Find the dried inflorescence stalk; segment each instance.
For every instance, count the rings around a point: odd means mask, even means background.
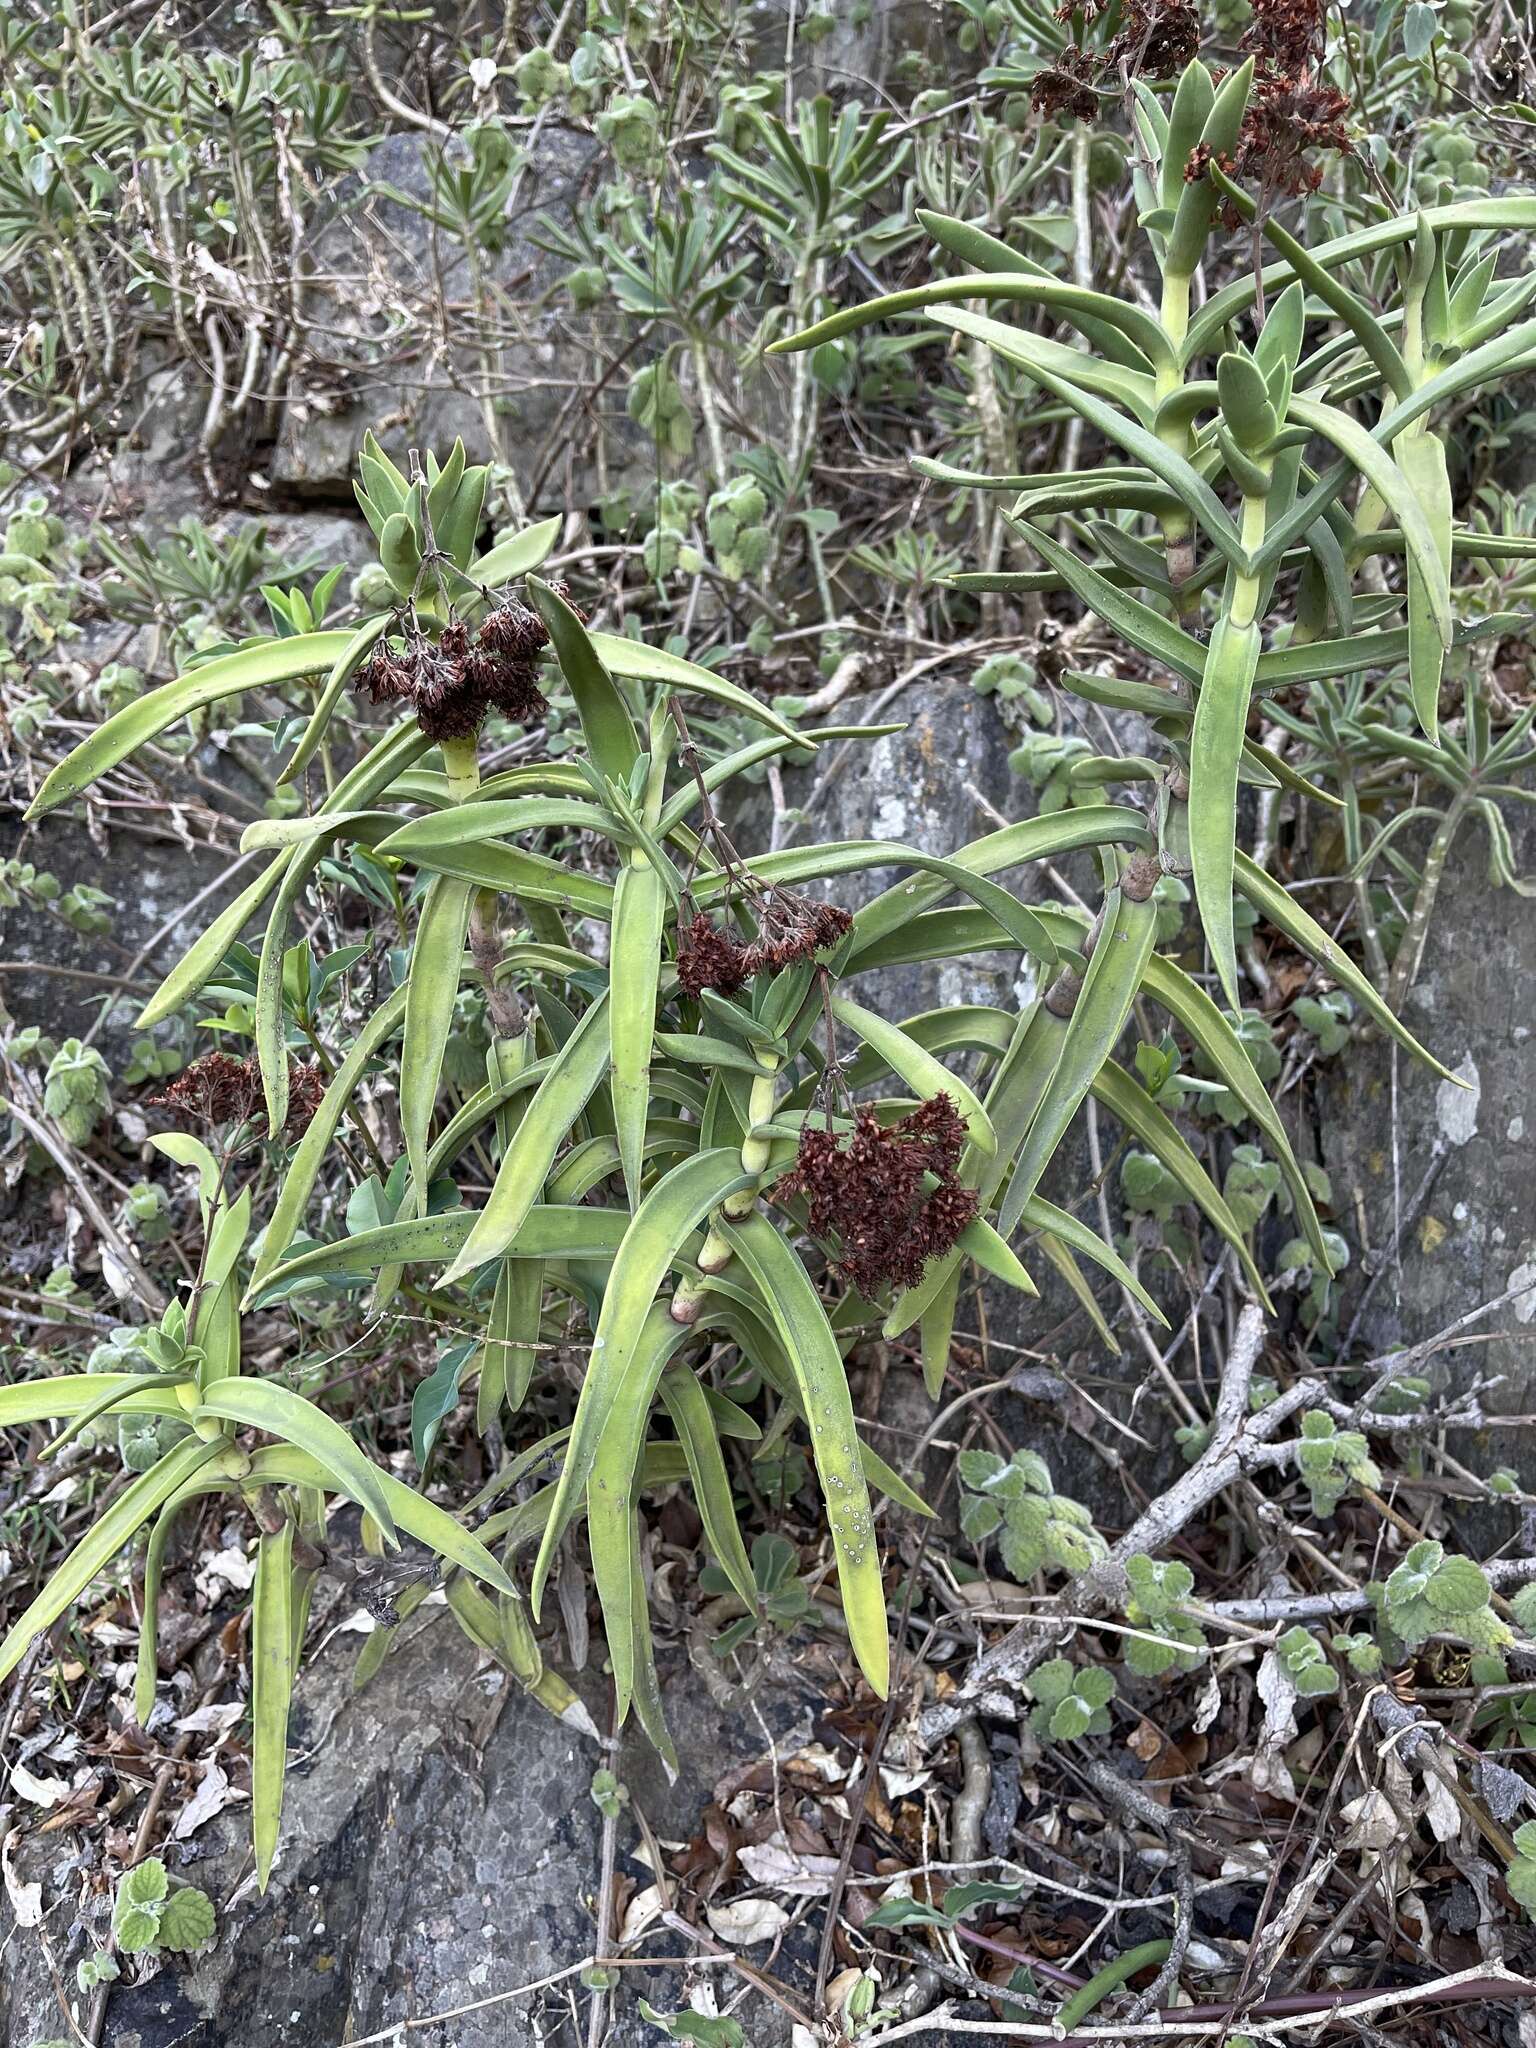
[[[697,865],[698,849],[683,888],[683,910],[692,913],[686,920],[680,912],[676,938],[676,957],[681,993],[695,1001],[706,990],[732,997],[760,972],[776,973],[835,945],[852,928],[852,913],[781,885],[764,884],[748,869],[728,837],[707,793],[687,725],[674,699],[671,709],[681,737],[680,758],[696,775],[701,805],[699,849],[709,844],[727,880],[726,922],[718,926],[695,906],[690,891]],[[755,942],[743,943],[728,924],[732,896],[748,910],[758,930]]]

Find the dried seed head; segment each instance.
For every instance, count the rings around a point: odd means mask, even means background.
[[[745,952],[729,929],[717,928],[705,913],[698,912],[688,925],[678,924],[676,957],[680,988],[684,994],[695,1001],[706,988],[728,997],[740,991],[750,975]]]
[[[755,905],[760,935],[746,953],[749,976],[765,970],[777,972],[797,961],[812,959],[816,953],[834,945],[851,929],[852,917],[848,911],[787,888],[770,887]]]
[[[1093,67],[1082,51],[1065,51],[1056,64],[1044,67],[1035,75],[1030,92],[1030,108],[1044,119],[1094,121],[1099,115],[1100,101],[1087,79]]]
[[[951,1099],[941,1092],[891,1126],[882,1127],[871,1108],[859,1107],[847,1135],[807,1126],[802,1134],[795,1164],[776,1186],[776,1196],[803,1195],[812,1234],[842,1246],[837,1266],[860,1293],[873,1296],[882,1289],[917,1286],[927,1260],[950,1250],[977,1211],[977,1193],[958,1182],[955,1172],[967,1132]]]
[[[402,701],[414,708],[423,733],[434,741],[471,738],[492,709],[525,724],[541,718],[548,706],[538,684],[538,658],[549,637],[540,617],[512,599],[503,599],[487,615],[472,646],[464,621],[454,617],[434,640],[412,619],[406,622],[402,637],[382,641],[358,677],[375,702]]]
[[[1310,154],[1319,150],[1350,155],[1354,149],[1344,124],[1351,102],[1324,74],[1325,29],[1323,0],[1254,0],[1253,16],[1241,44],[1255,59],[1253,86],[1234,152],[1219,159],[1221,169],[1231,180],[1257,185],[1265,203],[1281,193],[1299,197],[1319,189],[1324,169]],[[1189,182],[1207,175],[1210,150],[1204,145],[1192,152],[1184,174]],[[1224,203],[1219,217],[1233,231],[1244,225],[1235,207]]]
[[[163,1094],[150,1099],[149,1106],[161,1108],[181,1127],[208,1132],[252,1123],[261,1107],[264,1094],[259,1062],[216,1050],[197,1059],[169,1084]],[[316,1065],[289,1061],[289,1106],[283,1134],[290,1143],[301,1137],[320,1108],[325,1090],[324,1077]]]

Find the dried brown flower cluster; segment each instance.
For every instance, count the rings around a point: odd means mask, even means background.
[[[823,903],[791,889],[771,887],[753,899],[753,906],[760,927],[757,941],[744,946],[728,927],[716,927],[704,912],[698,912],[688,924],[678,924],[677,963],[682,993],[694,999],[706,988],[730,997],[760,972],[776,973],[837,943],[852,926],[851,913],[837,906]]]
[[[169,1084],[164,1093],[150,1099],[150,1106],[163,1109],[183,1128],[207,1130],[247,1124],[255,1119],[264,1101],[259,1062],[216,1050],[197,1059]],[[325,1080],[317,1065],[289,1061],[289,1108],[282,1135],[291,1143],[302,1136],[320,1108],[325,1090]]]
[[[1100,109],[1098,82],[1103,79],[1105,89],[1120,91],[1131,77],[1165,79],[1177,75],[1196,55],[1199,43],[1199,17],[1192,0],[1125,0],[1117,33],[1102,49],[1069,48],[1035,77],[1031,91],[1031,108],[1048,118],[1096,119]],[[1093,0],[1080,8],[1078,0],[1064,0],[1055,17],[1064,23],[1080,12],[1089,25],[1105,10]]]
[[[550,637],[541,617],[514,600],[503,599],[486,615],[472,644],[462,619],[451,619],[435,642],[412,617],[406,620],[402,636],[383,639],[359,674],[359,681],[375,702],[402,701],[414,707],[424,735],[435,741],[471,738],[492,709],[525,724],[542,716],[548,706],[538,684],[538,658]]]
[[[1350,154],[1353,147],[1343,123],[1350,110],[1349,98],[1321,74],[1326,44],[1323,0],[1254,0],[1253,16],[1241,44],[1255,59],[1253,86],[1235,152],[1219,161],[1228,178],[1257,186],[1266,204],[1277,195],[1303,196],[1319,189],[1324,168],[1310,153],[1321,150]],[[1203,146],[1192,152],[1185,177],[1193,181],[1206,175],[1211,152]],[[1244,223],[1229,203],[1220,210],[1223,223],[1234,231]]]
[[[679,923],[676,950],[679,984],[683,994],[695,1001],[706,988],[728,997],[737,993],[749,979],[746,967],[746,950],[728,928],[717,927],[705,913],[699,910],[688,924]]]
[[[883,1287],[916,1287],[928,1258],[950,1251],[977,1212],[977,1194],[957,1181],[956,1169],[967,1133],[952,1099],[940,1092],[893,1125],[882,1127],[872,1108],[856,1108],[852,1134],[805,1126],[794,1165],[775,1187],[776,1198],[799,1194],[807,1201],[811,1233],[824,1240],[835,1239],[843,1248],[837,1267],[860,1293],[871,1297]],[[938,1185],[926,1188],[930,1175]]]

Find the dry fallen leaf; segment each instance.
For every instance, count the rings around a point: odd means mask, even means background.
[[[1401,1837],[1403,1830],[1392,1804],[1379,1789],[1372,1788],[1356,1799],[1345,1804],[1340,1811],[1347,1828],[1343,1846],[1349,1849],[1384,1850],[1394,1845]]]
[[[639,1939],[659,1918],[666,1905],[660,1888],[653,1884],[636,1891],[625,1909],[619,1931],[619,1946],[623,1947]]]
[[[0,1839],[0,1871],[17,1925],[22,1928],[34,1928],[42,1923],[43,1915],[41,1883],[36,1882],[23,1883],[18,1877],[13,1867],[10,1854],[11,1839],[16,1830],[12,1830]]]
[[[789,1847],[781,1835],[777,1834],[766,1842],[742,1847],[738,1853],[738,1861],[755,1883],[795,1896],[822,1896],[829,1891],[838,1866],[838,1857],[799,1852]]]
[[[10,1784],[17,1793],[34,1804],[47,1808],[60,1804],[70,1797],[70,1786],[63,1780],[55,1777],[45,1778],[36,1776],[23,1765],[15,1764],[10,1773]]]
[[[204,1764],[197,1788],[180,1813],[171,1831],[173,1839],[184,1840],[231,1804],[244,1799],[247,1795],[231,1787],[227,1775],[217,1763],[210,1760]]]
[[[745,1898],[706,1907],[706,1919],[717,1938],[735,1947],[748,1947],[772,1940],[788,1925],[790,1916],[786,1910],[771,1900],[759,1898]]]
[[[238,1701],[206,1704],[176,1719],[174,1725],[179,1733],[212,1733],[221,1734],[239,1722],[245,1711],[244,1707]]]

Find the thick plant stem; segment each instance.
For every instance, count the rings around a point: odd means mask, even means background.
[[[720,415],[707,350],[703,340],[695,335],[689,344],[701,411],[703,416],[710,455],[710,462],[716,490],[723,488],[729,477],[729,468]]]
[[[477,741],[473,738],[457,740],[443,740],[440,746],[451,801],[456,804],[464,801],[475,793],[481,785]]]
[[[729,1196],[722,1204],[717,1218],[712,1219],[697,1261],[699,1273],[707,1278],[724,1270],[733,1256],[719,1223],[743,1221],[755,1206],[772,1149],[767,1138],[754,1135],[772,1116],[776,1101],[779,1061],[774,1055],[760,1054],[761,1071],[752,1083],[748,1111],[748,1131],[741,1148],[742,1170],[755,1176],[754,1185]],[[686,1275],[675,1290],[670,1307],[672,1320],[683,1323],[693,1323],[701,1313],[707,1286]]]
[[[1183,624],[1199,609],[1199,594],[1187,595],[1185,589],[1196,567],[1195,528],[1190,514],[1182,508],[1161,515],[1164,549],[1176,618]],[[1165,276],[1159,320],[1176,352],[1181,347],[1187,330],[1189,313],[1189,277],[1171,273]],[[1159,438],[1174,452],[1187,459],[1191,448],[1188,424],[1176,423],[1159,428]],[[1175,363],[1158,368],[1155,392],[1160,403],[1180,388],[1184,377]]]

